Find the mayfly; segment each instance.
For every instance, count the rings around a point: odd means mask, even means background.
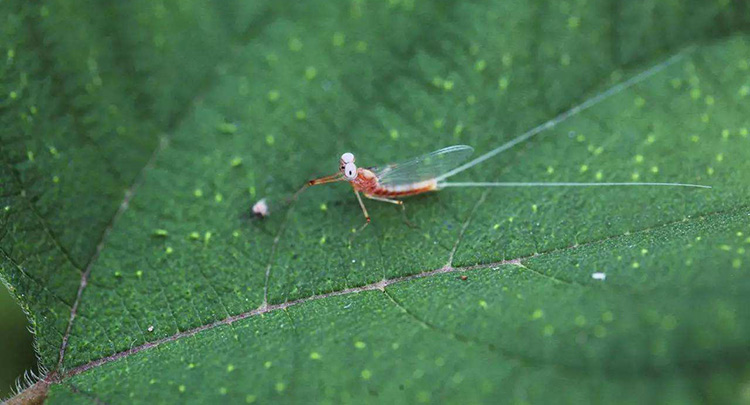
[[[404,203],[400,198],[412,196],[451,187],[562,187],[625,186],[666,186],[704,188],[711,188],[705,185],[678,183],[633,182],[622,183],[604,182],[595,183],[551,182],[446,182],[445,179],[454,174],[474,166],[481,157],[460,166],[473,152],[473,148],[466,145],[454,145],[403,162],[374,168],[356,167],[354,154],[348,152],[343,154],[340,159],[339,172],[333,175],[311,180],[306,185],[310,186],[341,181],[348,181],[352,187],[366,220],[360,230],[367,226],[371,219],[360,195],[370,199],[400,205],[403,209]]]
[[[587,100],[581,104],[534,128],[506,143],[464,164],[473,151],[473,147],[463,145],[450,146],[400,163],[390,164],[381,167],[367,168],[357,167],[354,154],[348,152],[341,155],[339,162],[339,171],[335,174],[309,181],[300,191],[310,186],[348,180],[352,187],[366,220],[360,229],[364,229],[371,221],[361,195],[369,199],[400,205],[403,209],[404,203],[400,198],[407,197],[451,187],[603,187],[626,186],[653,186],[711,188],[710,186],[694,184],[655,182],[604,182],[586,183],[564,182],[447,182],[446,179],[466,170],[522,142],[599,103],[605,99],[653,75],[681,58],[682,54],[678,54],[665,61]]]

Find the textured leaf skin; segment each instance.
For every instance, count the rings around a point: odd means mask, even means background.
[[[49,403],[158,401],[485,402],[500,398],[509,402],[747,402],[750,269],[750,186],[746,175],[750,158],[750,40],[746,35],[750,21],[747,2],[645,1],[580,3],[476,2],[218,2],[3,2],[0,118],[0,276],[30,315],[42,364],[62,377],[50,390]],[[451,190],[407,201],[407,214],[418,229],[409,228],[392,206],[368,202],[373,224],[348,247],[351,229],[361,225],[361,213],[347,186],[309,189],[291,209],[275,205],[267,221],[250,220],[247,209],[260,197],[290,194],[309,178],[333,172],[342,151],[354,151],[360,165],[397,161],[452,144],[471,144],[480,154],[688,46],[696,49],[658,75],[459,177],[477,181],[680,181],[712,184],[711,192],[664,189],[564,190]],[[92,362],[254,310],[265,302],[272,305],[441,268],[452,258],[453,267],[486,266],[464,274],[440,274],[388,285],[385,289],[311,300],[176,339],[78,373]],[[59,353],[75,302],[78,306],[60,369]],[[593,272],[607,273],[605,282],[590,278]],[[90,275],[77,303],[83,273]]]

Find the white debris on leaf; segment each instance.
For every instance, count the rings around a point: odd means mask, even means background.
[[[591,277],[596,280],[602,280],[602,281],[606,279],[606,274],[602,272],[596,272],[592,274]]]
[[[255,203],[252,208],[252,213],[257,216],[262,218],[268,216],[270,213],[269,208],[268,206],[265,198],[263,198]]]

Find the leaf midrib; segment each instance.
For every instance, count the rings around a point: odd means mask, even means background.
[[[152,348],[198,334],[221,326],[230,325],[241,320],[311,302],[334,297],[370,291],[383,291],[390,286],[414,280],[428,278],[444,274],[495,268],[507,265],[522,265],[523,261],[593,246],[612,241],[670,228],[682,224],[707,220],[713,217],[725,215],[731,216],[749,212],[746,205],[739,208],[701,213],[688,218],[668,222],[612,236],[602,238],[583,243],[555,249],[511,259],[487,263],[456,267],[449,264],[440,268],[383,280],[377,282],[297,299],[277,304],[271,304],[209,323],[131,348],[127,350],[94,360],[61,373],[53,373],[45,380],[49,383],[59,383],[92,369],[130,356]],[[532,361],[531,365],[563,367],[567,371],[575,370],[582,371],[582,367],[571,366],[517,355],[502,349],[493,344],[480,341],[460,335],[460,339],[470,340],[499,350],[507,357],[511,358],[515,357],[524,361]],[[645,370],[649,375],[658,374],[659,369],[647,367],[642,370],[635,370],[634,374]],[[630,372],[623,375],[623,377],[631,376]],[[457,336],[455,333],[443,331]]]

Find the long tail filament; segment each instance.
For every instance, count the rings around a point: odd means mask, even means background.
[[[448,187],[605,187],[628,186],[650,186],[673,187],[682,187],[711,189],[711,186],[695,184],[679,183],[647,182],[611,182],[589,183],[567,182],[441,182],[436,186],[440,189]]]

